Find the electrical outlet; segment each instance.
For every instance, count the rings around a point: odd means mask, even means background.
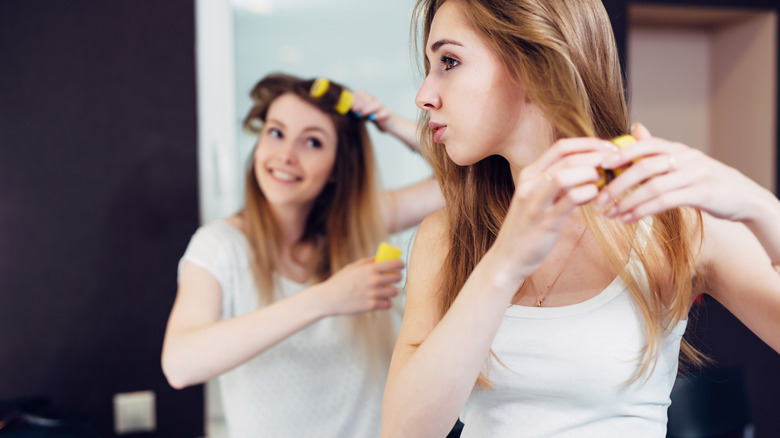
[[[119,435],[140,432],[153,432],[156,428],[156,417],[155,394],[152,390],[127,393],[121,393],[115,394],[113,399],[114,409],[114,425],[115,433]]]

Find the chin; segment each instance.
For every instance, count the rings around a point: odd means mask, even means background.
[[[445,148],[450,160],[459,166],[468,166],[480,161],[485,157],[478,157],[471,155],[463,153],[464,151],[452,146],[447,146],[445,143]]]

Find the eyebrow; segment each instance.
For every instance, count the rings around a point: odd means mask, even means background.
[[[272,123],[279,125],[284,128],[286,128],[286,125],[282,122],[280,120],[268,118],[265,123],[267,124]]]
[[[318,126],[308,126],[303,129],[302,132],[305,133],[312,131],[321,132],[326,138],[331,138],[331,135],[324,129]],[[283,128],[288,128],[281,120],[275,119],[268,119],[265,124],[274,124],[278,125]]]
[[[318,132],[319,132],[327,138],[330,140],[331,136],[325,129],[315,126],[312,126],[304,128],[303,132],[305,133],[313,131]]]
[[[440,47],[444,45],[449,44],[460,46],[464,46],[459,42],[454,40],[447,39],[443,39],[437,41],[430,45],[430,51],[432,52],[436,52]]]

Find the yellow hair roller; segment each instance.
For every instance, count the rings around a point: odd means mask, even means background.
[[[401,255],[401,250],[393,245],[386,242],[381,242],[378,248],[374,261],[377,262],[388,260],[399,259]]]
[[[354,98],[353,94],[349,91],[343,88],[339,98],[339,99],[334,108],[336,112],[343,115],[348,113],[351,108]],[[315,98],[320,98],[326,93],[330,86],[330,80],[323,78],[317,78],[312,84],[309,94]]]
[[[597,168],[602,178],[595,185],[600,188],[612,181],[616,177],[622,173],[628,166],[616,169],[609,169]],[[637,141],[632,135],[623,135],[609,140],[620,148],[622,148],[634,143]]]
[[[346,114],[351,108],[354,98],[352,93],[345,89],[343,89],[340,96],[338,101],[334,108],[340,114]]]
[[[319,98],[326,92],[330,85],[329,79],[321,78],[317,78],[313,83],[310,89],[310,95],[315,98]]]
[[[619,147],[622,148],[629,145],[634,143],[638,141],[632,136],[630,135],[623,135],[612,139],[611,141]]]

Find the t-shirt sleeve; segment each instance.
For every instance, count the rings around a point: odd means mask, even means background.
[[[181,279],[181,273],[185,262],[189,262],[199,266],[205,269],[214,276],[221,286],[224,292],[228,288],[230,265],[228,246],[229,242],[216,224],[208,224],[198,229],[191,239],[178,265],[177,282],[180,283]]]

